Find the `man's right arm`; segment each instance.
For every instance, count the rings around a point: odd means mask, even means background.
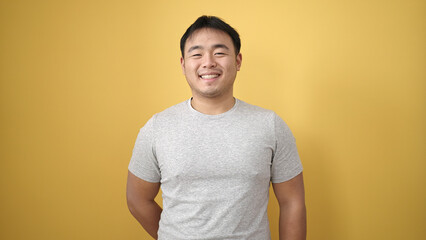
[[[154,199],[158,192],[160,187],[160,183],[153,183],[145,181],[137,177],[129,171],[128,173],[127,186],[127,201],[128,207],[131,213],[138,221],[147,232],[155,239],[157,239],[157,235],[159,224],[160,217],[162,210],[160,206],[156,203]]]

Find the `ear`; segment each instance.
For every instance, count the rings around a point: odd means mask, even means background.
[[[185,76],[185,62],[183,57],[181,57],[180,60],[182,71]]]
[[[237,71],[239,71],[241,67],[242,61],[242,55],[243,54],[239,53],[236,58],[237,67]]]

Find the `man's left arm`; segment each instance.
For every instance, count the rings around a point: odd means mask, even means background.
[[[293,178],[287,181],[279,183],[272,183],[275,195],[278,201],[280,209],[279,228],[279,232],[280,240],[306,240],[306,215],[305,198],[303,178],[303,174],[301,173]]]

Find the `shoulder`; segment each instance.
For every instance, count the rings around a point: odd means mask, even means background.
[[[276,117],[277,116],[274,111],[256,105],[250,104],[244,101],[239,100],[238,113],[237,117],[239,122],[243,124],[244,123],[250,126],[250,128],[255,129],[259,132],[266,133],[271,137],[274,135],[274,132]]]
[[[244,116],[241,117],[248,118],[249,118],[259,123],[260,124],[268,127],[274,129],[275,133],[277,131],[281,131],[290,132],[290,130],[287,124],[286,123],[275,111],[247,103],[239,99],[240,103],[240,111]]]
[[[166,109],[162,111],[155,114],[157,118],[162,118],[173,117],[173,116],[181,114],[187,107],[188,103],[188,100],[184,100],[186,101],[181,102]]]
[[[165,123],[172,121],[180,116],[182,116],[187,109],[188,100],[181,102],[166,109],[153,115],[150,121],[152,121],[154,125]]]
[[[262,118],[266,120],[273,121],[275,116],[276,116],[275,112],[271,110],[255,105],[247,103],[247,102],[240,100],[239,101],[239,107],[240,111],[242,114],[246,114],[253,117]]]

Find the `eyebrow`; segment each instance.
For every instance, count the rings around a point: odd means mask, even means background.
[[[225,48],[223,49],[229,50],[229,49],[226,45],[222,44],[216,44],[211,47],[214,49],[221,48]],[[195,50],[199,49],[203,49],[203,47],[199,45],[195,45],[195,46],[190,47],[187,52],[188,53]]]

